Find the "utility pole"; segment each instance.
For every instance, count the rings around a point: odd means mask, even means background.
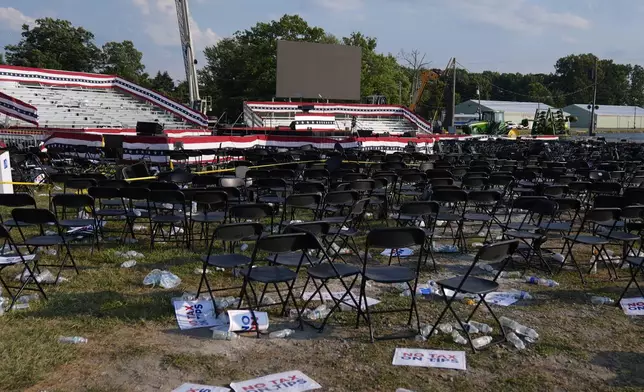
[[[593,99],[591,111],[591,123],[589,129],[589,136],[593,136],[595,132],[595,110],[596,106],[597,88],[597,82],[598,64],[598,60],[596,57],[595,61],[595,65],[593,75],[593,80],[594,78],[593,84],[594,86]]]
[[[482,119],[481,101],[480,86],[481,85],[477,85],[478,106],[479,121],[483,120]]]
[[[455,130],[455,108],[456,88],[456,59],[454,56],[453,61],[453,79],[452,100],[452,114],[451,125]]]
[[[637,111],[637,106],[634,106],[634,118],[633,129],[636,129],[636,125]]]

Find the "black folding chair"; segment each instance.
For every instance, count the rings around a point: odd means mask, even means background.
[[[399,227],[397,228],[380,228],[372,230],[367,234],[364,258],[362,260],[362,279],[356,324],[358,328],[361,317],[366,317],[366,323],[368,324],[371,342],[373,343],[375,338],[370,314],[401,312],[409,312],[408,324],[410,327],[415,313],[417,326],[414,335],[419,334],[420,324],[416,301],[416,292],[421,265],[423,258],[423,246],[425,242],[425,233],[421,228],[407,227]],[[406,283],[411,293],[409,308],[402,308],[371,311],[367,305],[366,286],[368,281],[387,284]],[[403,266],[368,266],[368,257],[370,248],[386,248],[397,249],[410,246],[420,246],[420,250],[414,269]],[[400,336],[386,336],[378,339],[398,338]],[[364,310],[362,305],[364,302]]]
[[[611,242],[605,237],[610,236],[619,217],[621,209],[615,208],[595,208],[587,211],[584,216],[577,232],[573,235],[564,236],[564,244],[562,250],[562,254],[567,247],[569,252],[565,253],[564,262],[560,265],[559,273],[569,259],[573,263],[579,274],[581,282],[585,284],[585,280],[580,267],[575,258],[573,251],[574,246],[578,244],[591,246],[591,253],[596,255],[595,260],[591,263],[590,270],[592,270],[597,261],[601,261],[606,267],[611,277],[611,268],[615,269],[614,265],[610,262],[610,256],[604,247]],[[612,226],[608,229],[608,233],[602,236],[596,234],[598,227],[605,227],[606,222],[612,222]]]
[[[244,280],[240,294],[240,308],[245,298],[253,319],[256,320],[255,311],[268,306],[282,305],[281,314],[284,315],[290,298],[296,311],[300,328],[302,328],[301,312],[296,300],[293,290],[301,264],[305,257],[308,249],[314,247],[314,237],[307,233],[292,233],[263,236],[257,239],[249,266],[241,271]],[[301,252],[300,264],[295,270],[282,266],[255,266],[259,259],[258,251],[265,251],[275,253],[293,252],[297,251]],[[280,301],[270,305],[263,302],[266,291],[270,284],[274,287]],[[253,283],[264,285],[259,299]],[[287,293],[284,298],[278,284],[285,284]],[[257,337],[261,333],[257,327]]]
[[[427,265],[427,257],[431,257],[433,268],[436,272],[437,269],[432,246],[436,222],[440,207],[438,203],[434,201],[413,201],[402,204],[395,219],[399,226],[404,227],[408,226],[415,227],[422,227],[427,239],[424,244],[425,252],[425,259],[424,264]],[[391,265],[393,250],[389,257],[389,265]],[[396,254],[399,263],[400,265],[400,256]]]
[[[109,222],[116,223],[120,223],[123,219],[127,219],[127,212],[120,188],[112,187],[105,187],[97,186],[88,189],[88,194],[95,199],[97,207],[95,211],[95,215],[97,220],[98,230],[105,241],[105,233],[109,231],[104,228]],[[124,241],[126,234],[127,225],[125,225],[121,231],[112,231],[120,233],[119,241]]]
[[[84,237],[89,233],[92,240],[91,251],[93,254],[94,244],[100,251],[99,230],[99,223],[96,217],[94,198],[92,196],[83,194],[59,194],[52,197],[52,205],[60,226],[69,230],[68,235],[76,235]]]
[[[0,238],[14,250],[11,254],[0,254],[0,283],[11,299],[9,306],[3,310],[10,311],[24,290],[37,291],[41,293],[44,299],[47,299],[45,292],[35,276],[34,271],[38,272],[38,253],[23,255],[14,242],[8,230],[4,225],[0,224]],[[21,275],[21,286],[12,286],[6,280],[2,278],[2,271],[6,268],[19,265],[25,266]],[[35,288],[26,287],[31,284],[35,284]],[[31,262],[33,267],[28,266]]]
[[[186,208],[185,196],[181,191],[175,190],[150,191],[150,206],[153,207],[153,211],[150,215],[151,236],[150,237],[150,249],[154,248],[155,237],[160,233],[164,241],[169,242],[174,235],[176,242],[185,243],[186,247],[190,249],[190,237],[189,233],[190,227],[188,223]],[[166,226],[168,231],[166,236],[165,230]],[[183,233],[179,232],[183,229]]]
[[[54,246],[58,247],[58,256],[60,260],[60,265],[45,265],[39,264],[39,266],[56,267],[60,268],[55,279],[57,283],[63,270],[67,265],[67,259],[78,275],[79,271],[73,258],[69,242],[74,238],[64,234],[62,228],[53,212],[45,209],[31,209],[17,208],[12,211],[12,218],[18,223],[17,227],[22,238],[21,245],[26,245],[30,252],[36,253],[39,248]],[[38,226],[39,234],[32,237],[25,237],[22,228],[24,224],[26,226],[31,225]],[[56,234],[50,235],[46,235],[45,228],[54,229]],[[62,250],[66,251],[61,257]]]
[[[221,223],[226,221],[228,208],[228,194],[222,191],[207,189],[202,190],[198,190],[192,195],[191,200],[197,205],[197,209],[201,209],[201,212],[196,211],[192,211],[192,215],[189,217],[190,221],[190,231],[193,237],[191,241],[194,245],[196,234],[194,227],[197,223],[201,229],[199,233],[199,240],[205,239],[206,241],[209,237],[209,230],[210,226],[216,223]]]
[[[259,223],[232,223],[230,224],[223,224],[215,228],[208,247],[208,253],[202,257],[203,269],[197,292],[197,298],[203,292],[202,288],[205,283],[206,290],[209,294],[214,305],[214,299],[213,292],[224,291],[239,288],[238,286],[223,288],[212,288],[208,279],[207,268],[211,267],[227,269],[238,269],[251,263],[251,258],[242,254],[235,253],[235,248],[239,242],[254,240],[262,234],[263,226]],[[215,250],[215,242],[220,241],[222,245],[221,251]]]
[[[443,298],[446,305],[434,324],[428,336],[432,336],[436,327],[442,320],[448,309],[452,313],[465,333],[468,341],[474,353],[478,350],[472,343],[472,339],[465,324],[469,323],[482,302],[485,305],[496,322],[502,335],[501,339],[490,344],[500,343],[506,340],[505,332],[499,320],[490,306],[485,300],[485,296],[491,292],[498,290],[499,285],[496,281],[499,276],[518,247],[520,241],[516,240],[512,240],[489,244],[481,248],[466,273],[462,276],[447,279],[436,282],[443,291]],[[472,294],[479,296],[480,300],[469,314],[464,323],[452,306],[456,298],[459,293]],[[481,260],[490,263],[494,263],[503,262],[497,271],[499,271],[493,279],[488,279],[471,276],[475,267]],[[448,296],[445,291],[446,289],[450,290],[454,293]]]
[[[12,194],[0,194],[0,206],[12,208],[37,208],[36,202],[33,196],[27,193],[16,193]],[[0,222],[9,230],[17,226],[16,222],[13,221],[13,219],[5,219],[0,216]]]

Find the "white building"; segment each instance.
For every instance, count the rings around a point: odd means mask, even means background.
[[[631,106],[597,105],[600,107],[595,110],[596,129],[623,129],[644,128],[644,108]],[[575,104],[566,107],[564,110],[577,118],[577,121],[570,124],[574,128],[582,128],[586,129],[590,127],[591,119],[591,109],[588,108],[589,104]]]

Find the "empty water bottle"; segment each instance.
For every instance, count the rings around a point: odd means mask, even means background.
[[[454,342],[458,344],[464,345],[467,344],[467,340],[456,330],[453,330],[451,334]]]
[[[481,348],[491,343],[493,339],[492,338],[491,336],[484,336],[472,340],[472,344],[476,349]]]
[[[428,337],[431,331],[432,331],[433,325],[429,324],[421,327],[420,332],[420,334],[424,337]],[[436,335],[438,331],[435,328],[434,333],[434,335]]]
[[[331,312],[329,311],[324,303],[313,310],[308,313],[307,313],[306,317],[310,320],[318,320],[323,319]]]
[[[555,253],[551,256],[552,260],[553,260],[557,262],[562,263],[566,260],[565,259],[564,255],[563,255],[559,253]]]
[[[21,296],[16,300],[16,304],[26,304],[32,301],[36,301],[40,298],[38,294],[32,294],[28,295],[25,295]]]
[[[273,305],[277,303],[276,300],[269,296],[265,296],[261,301],[261,305],[267,305],[265,306],[272,305]]]
[[[469,324],[464,324],[464,327],[466,331],[470,334],[476,334],[480,332],[476,326]],[[462,330],[461,326],[459,323],[455,323],[454,325],[457,329]]]
[[[614,304],[614,300],[608,297],[594,296],[591,299],[591,303],[594,305],[605,305],[603,304],[609,305]]]
[[[516,348],[520,350],[522,350],[526,348],[524,342],[513,332],[511,332],[506,335],[508,341]]]
[[[503,316],[499,318],[501,325],[509,330],[516,332],[518,334],[526,336],[534,340],[538,339],[539,337],[538,333],[533,329],[527,327],[517,322],[506,317]]]
[[[225,331],[217,329],[212,329],[212,339],[217,340],[234,340],[238,338],[238,336],[236,333],[229,331]]]
[[[469,321],[468,325],[475,328],[482,333],[486,334],[492,332],[493,328],[491,327],[487,324],[474,321]],[[470,333],[476,333],[471,331],[470,331]]]
[[[249,246],[247,245],[249,244],[244,243],[242,245],[241,243],[240,249],[242,252],[247,250]]]
[[[526,283],[535,284],[543,286],[551,287],[555,287],[560,286],[558,285],[560,284],[553,280],[540,278],[532,276],[525,279]]]
[[[88,343],[88,339],[79,336],[67,337],[62,337],[62,335],[59,339],[60,344],[61,343],[76,344]]]
[[[519,271],[509,271],[511,272],[507,272],[507,278],[520,278],[522,275],[523,274]]]
[[[452,333],[453,332],[453,328],[451,324],[446,323],[442,323],[437,325],[437,329],[443,333],[448,334]]]
[[[290,329],[283,329],[283,330],[271,332],[269,335],[269,338],[274,339],[278,339],[285,338],[294,334],[295,332],[294,330]]]
[[[129,260],[127,261],[126,261],[121,264],[121,268],[130,268],[134,267],[137,263],[137,261],[135,260]]]

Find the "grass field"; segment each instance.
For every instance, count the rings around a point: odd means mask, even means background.
[[[308,327],[283,340],[257,339],[252,334],[233,341],[211,340],[208,330],[178,331],[170,298],[196,290],[199,278],[194,272],[203,249],[194,252],[167,245],[159,245],[153,252],[143,243],[119,248],[104,242],[103,249],[92,254],[84,247],[75,249],[74,253],[81,270],[79,275],[66,271],[69,281],[45,287],[50,300],[30,303],[29,309],[11,312],[0,318],[0,391],[170,391],[185,382],[225,386],[232,382],[290,370],[300,370],[321,384],[324,391],[394,391],[398,388],[407,388],[418,392],[439,390],[474,391],[644,391],[644,317],[626,317],[618,306],[591,306],[590,297],[595,294],[617,298],[626,283],[626,270],[622,271],[622,279],[612,283],[600,267],[598,275],[590,275],[588,285],[581,285],[577,274],[567,270],[553,278],[562,284],[556,288],[529,285],[517,279],[501,279],[502,289],[519,288],[534,294],[535,300],[523,300],[509,307],[494,307],[497,314],[509,317],[537,330],[541,338],[522,352],[506,344],[493,346],[475,355],[446,335],[434,336],[424,343],[410,339],[369,343],[367,327],[354,328],[355,314],[348,312],[337,313],[322,334]],[[468,371],[391,366],[395,347],[466,350]],[[461,273],[471,259],[466,255],[438,256],[439,273],[422,270],[421,282]],[[168,269],[182,279],[181,286],[171,290],[142,286],[143,279],[153,268]],[[393,287],[372,286],[368,294],[383,301],[376,307],[385,308],[407,303]],[[441,300],[420,299],[420,322],[433,323],[442,309]],[[114,256],[115,250],[137,250],[145,255],[132,270],[119,267],[125,259]],[[375,323],[378,332],[395,328],[406,323],[406,316],[377,316]],[[296,325],[271,311],[271,331]],[[58,336],[84,336],[90,341],[82,345],[58,344]],[[217,272],[210,278],[219,287],[236,280],[229,273]],[[488,313],[480,312],[474,320],[491,323]],[[580,251],[579,258],[587,261],[590,255]],[[5,271],[4,276],[14,276],[16,271]],[[470,309],[469,305],[460,303],[460,310]]]

